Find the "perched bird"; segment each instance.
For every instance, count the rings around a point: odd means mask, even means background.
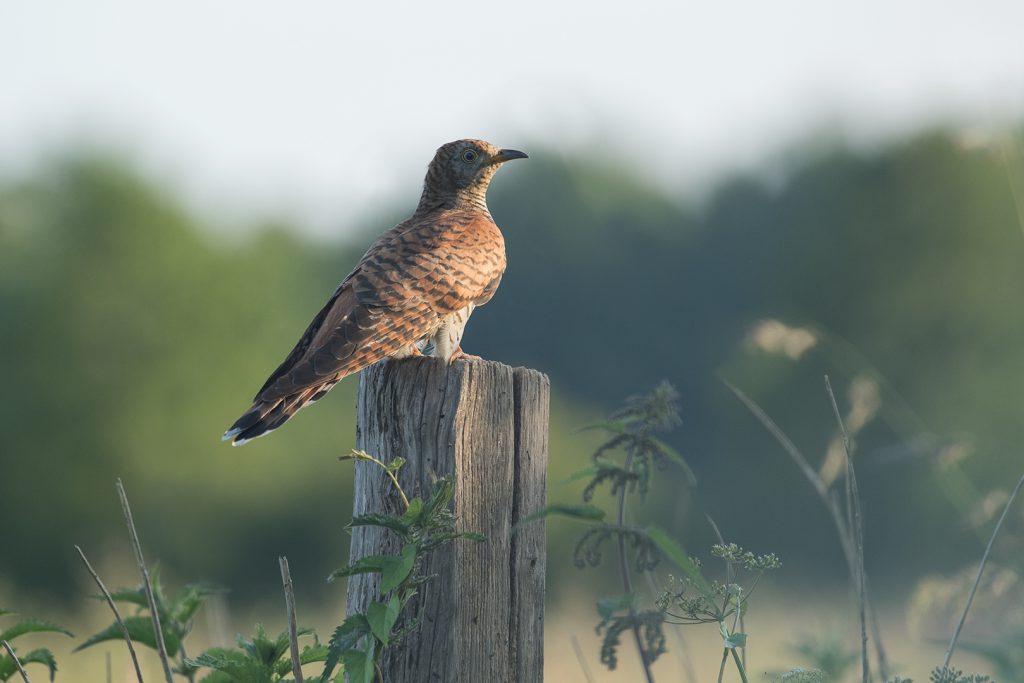
[[[323,397],[339,380],[383,359],[422,355],[421,348],[432,347],[431,355],[450,361],[457,358],[476,359],[463,353],[460,343],[467,320],[474,309],[490,300],[499,284],[506,265],[504,241],[486,206],[486,192],[497,167],[511,159],[528,158],[524,152],[498,148],[485,141],[466,139],[440,146],[428,168],[421,197],[413,215],[378,238],[317,314],[288,356],[263,384],[252,405],[222,436],[237,446],[279,428],[302,407]]]

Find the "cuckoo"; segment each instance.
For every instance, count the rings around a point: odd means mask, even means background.
[[[495,171],[506,161],[528,157],[524,152],[496,147],[484,141],[464,139],[441,146],[429,164],[420,201],[412,216],[378,237],[311,322],[293,349],[256,394],[252,406],[222,436],[237,446],[279,428],[301,408],[320,399],[341,379],[383,359],[421,355],[424,351],[450,362],[458,358],[475,359],[462,351],[460,343],[467,320],[475,308],[489,301],[497,289],[506,265],[503,236],[487,209],[486,192]]]

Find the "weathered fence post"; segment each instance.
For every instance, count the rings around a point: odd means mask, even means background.
[[[540,372],[487,361],[444,363],[436,359],[420,358],[382,363],[364,370],[360,377],[357,414],[357,447],[387,462],[398,456],[407,459],[398,476],[407,493],[428,493],[435,477],[450,477],[454,483],[456,530],[485,534],[485,542],[457,541],[434,550],[424,571],[438,576],[424,586],[409,610],[423,619],[412,636],[384,651],[382,666],[385,683],[539,683],[543,676],[543,615],[545,584],[545,542],[543,521],[528,526],[513,536],[511,530],[518,520],[545,505],[549,394],[549,379]],[[354,515],[374,511],[401,512],[401,505],[392,486],[379,468],[362,461],[356,464]],[[366,555],[397,553],[397,543],[390,533],[375,527],[354,528],[350,556],[353,561]],[[379,574],[351,576],[348,586],[348,613],[363,611],[377,595]]]

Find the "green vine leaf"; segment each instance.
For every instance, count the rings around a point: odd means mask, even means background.
[[[605,511],[591,504],[567,504],[553,503],[522,518],[513,528],[513,533],[528,524],[551,515],[558,515],[585,521],[602,521],[606,515]]]
[[[418,550],[417,544],[407,544],[402,548],[401,555],[397,557],[385,556],[381,558],[381,574],[380,593],[385,594],[396,588],[408,577],[412,570]]]
[[[0,633],[0,641],[5,640],[9,642],[23,635],[30,633],[41,633],[45,632],[54,633],[59,633],[70,637],[74,637],[71,632],[50,622],[33,619],[27,619],[16,624]]]
[[[398,617],[401,606],[398,596],[393,596],[387,603],[375,602],[370,604],[366,614],[372,634],[386,647],[389,643],[391,632]]]
[[[353,614],[347,618],[343,624],[336,629],[329,642],[327,656],[325,660],[325,667],[320,680],[324,683],[328,682],[332,673],[342,659],[343,653],[353,649],[364,636],[371,635],[370,626],[365,614]]]

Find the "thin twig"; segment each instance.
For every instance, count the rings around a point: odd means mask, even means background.
[[[7,640],[3,640],[2,645],[7,651],[9,655],[13,660],[24,682],[25,683],[31,683],[29,678],[13,649]]]
[[[877,663],[878,661],[879,673],[882,681],[889,681],[891,677],[886,653],[882,644],[882,635],[877,612],[870,598],[871,592],[870,578],[865,574],[864,579],[865,596],[872,633],[872,640],[875,646]]]
[[[109,650],[105,651],[105,658],[106,680],[107,683],[112,683],[112,673],[111,654]]]
[[[632,621],[632,631],[647,683],[654,683],[653,675],[644,648],[639,624],[636,619],[638,613],[630,600],[628,611]],[[629,596],[633,595],[633,586],[626,546],[626,541],[623,534],[618,534],[619,567],[625,594]],[[617,509],[617,525],[621,528],[625,526],[625,510],[627,486],[620,487]],[[635,455],[631,448],[627,453],[624,462],[623,469],[629,473]]]
[[[764,411],[751,399],[739,389],[727,381],[723,380],[726,385],[774,437],[783,447],[821,497],[827,501],[829,498],[828,489],[804,456],[788,437]]]
[[[970,590],[968,598],[946,653],[943,666],[948,667],[959,637],[982,577],[983,572],[997,536],[1006,517],[1017,495],[1024,484],[1024,475],[1022,475],[1009,498],[990,538],[978,568],[977,574]]]
[[[162,665],[167,683],[174,683],[156,603],[147,567],[145,563],[141,547],[124,487],[122,481],[118,478],[116,485],[123,513],[128,527],[133,548],[143,581],[143,589],[148,603],[158,652]]]
[[[868,654],[868,644],[866,610],[865,570],[864,565],[863,527],[859,493],[852,458],[850,441],[838,407],[828,375],[824,375],[824,382],[840,431],[846,456],[847,490],[847,508],[849,512],[848,528],[853,529],[857,564],[858,602],[858,612],[860,624],[862,664],[862,683],[870,683],[870,668]]]
[[[180,641],[178,651],[181,664],[180,667],[184,674],[188,679],[190,683],[194,683],[196,671],[186,665],[189,658],[186,651],[186,647],[184,641]]]
[[[822,500],[834,524],[848,567],[852,582],[857,586],[857,572],[856,553],[853,541],[837,499],[820,478],[815,470],[810,465],[807,459],[788,437],[764,411],[760,406],[739,389],[726,380],[721,380],[728,387],[784,449],[807,479]],[[881,672],[885,673],[888,669],[886,655],[882,641],[877,636],[874,642]],[[873,613],[876,612],[865,589],[865,596]]]
[[[409,505],[409,501],[393,470],[381,460],[363,451],[356,449],[352,449],[351,454],[339,456],[339,460],[363,460],[373,462],[379,466],[391,480],[398,492],[404,505],[405,510],[408,510]]]
[[[75,548],[90,574],[102,593],[114,615],[115,619],[121,630],[131,656],[132,661],[135,669],[138,682],[143,683],[143,678],[136,652],[130,634],[112,597],[97,573],[94,569],[82,550],[77,544]]]
[[[292,579],[290,573],[287,557],[279,557],[279,562],[285,596],[288,622],[291,657],[291,667],[296,683],[304,683],[301,667],[297,631],[295,603]]]
[[[570,635],[571,643],[576,657],[585,679],[589,683],[594,683],[593,675],[584,657],[584,655],[578,639],[575,633]]]

